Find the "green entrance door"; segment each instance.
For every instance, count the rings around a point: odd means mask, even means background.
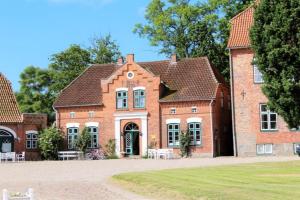
[[[125,128],[124,133],[125,131],[125,149],[126,155],[139,155],[139,131],[138,126],[134,123],[130,123],[126,125]]]
[[[12,134],[5,130],[0,129],[0,152],[4,153],[9,152],[13,152],[14,150],[14,138]]]

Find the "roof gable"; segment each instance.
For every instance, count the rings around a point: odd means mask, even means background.
[[[231,19],[231,29],[228,43],[227,47],[231,49],[236,48],[246,48],[250,47],[251,43],[250,38],[250,29],[252,26],[254,22],[254,6],[251,6]]]
[[[4,76],[1,72],[0,74],[0,123],[18,123],[22,122],[22,117],[20,111],[18,107],[17,101],[12,89],[11,84]]]

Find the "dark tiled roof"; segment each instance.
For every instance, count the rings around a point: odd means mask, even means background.
[[[102,103],[101,80],[101,79],[109,77],[117,68],[116,68],[115,64],[103,64],[99,65],[93,65],[85,71],[78,77],[68,86],[63,90],[55,102],[53,107],[81,106],[84,105],[101,105]]]
[[[0,75],[0,123],[18,123],[22,122],[22,117],[18,107],[17,101],[12,89],[11,84],[4,76],[1,72]]]
[[[250,29],[254,22],[253,16],[254,14],[254,8],[255,7],[251,6],[248,8],[240,13],[231,20],[231,28],[230,35],[227,47],[230,48],[241,48],[250,47],[250,37],[249,35]]]
[[[137,64],[155,75],[159,75],[166,86],[170,89],[168,93],[163,96],[160,100],[161,102],[184,101],[189,101],[205,99],[205,100],[215,98],[215,93],[219,83],[225,83],[223,78],[214,67],[212,67],[206,57],[196,58],[182,59],[175,63],[170,63],[170,61],[139,62]],[[90,67],[76,79],[67,87],[63,90],[54,104],[54,107],[64,107],[90,105],[102,105],[101,79],[107,78],[115,72],[120,66],[112,64],[107,65],[94,65]]]
[[[202,57],[198,58],[194,58],[182,59],[175,63],[170,63],[170,61],[150,62],[145,62],[137,63],[142,67],[151,71],[156,75],[160,75],[162,80],[171,91],[163,97],[160,101],[162,102],[183,101],[189,101],[205,99],[210,99],[215,98],[215,94],[217,87],[219,83],[225,83],[223,77],[219,74],[215,68],[211,66],[209,61],[208,61],[207,57]]]

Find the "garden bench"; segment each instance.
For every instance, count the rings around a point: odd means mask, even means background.
[[[62,160],[77,159],[79,159],[81,157],[82,153],[83,152],[77,151],[59,151],[58,154],[58,158]]]

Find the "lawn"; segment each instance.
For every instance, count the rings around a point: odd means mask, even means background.
[[[261,199],[265,200],[300,199],[300,161],[293,162],[271,163],[263,163],[228,166],[209,167],[186,169],[182,169],[129,173],[122,174],[113,176],[113,181],[125,188],[136,193],[157,199],[199,199],[203,200],[210,199],[235,200],[252,200]]]

